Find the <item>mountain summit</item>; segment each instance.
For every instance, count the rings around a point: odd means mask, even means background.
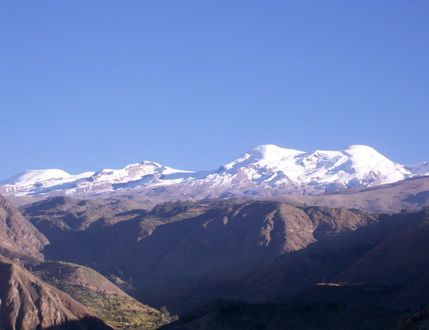
[[[389,183],[401,180],[413,174],[403,166],[394,163],[370,147],[361,145],[354,145],[344,150],[338,151],[330,151],[318,150],[311,152],[305,152],[292,149],[285,149],[272,145],[264,145],[253,149],[234,161],[225,165],[224,169],[231,173],[235,170],[247,169],[251,179],[260,181],[264,174],[272,173],[274,175],[262,181],[283,182],[285,178],[296,184],[339,183],[348,187],[358,184],[370,185],[374,184]]]
[[[356,187],[368,187],[395,182],[415,176],[429,175],[429,168],[426,162],[411,166],[406,166],[393,162],[373,148],[365,145],[353,145],[343,150],[332,151],[326,150],[317,150],[310,152],[284,148],[269,144],[259,146],[248,151],[236,159],[221,166],[216,170],[199,172],[180,170],[149,161],[142,162],[128,165],[121,169],[105,169],[95,172],[87,172],[76,175],[72,175],[58,169],[42,170],[30,170],[1,182],[0,193],[18,196],[52,194],[81,195],[120,194],[137,193],[163,199],[198,199],[210,197],[249,196],[270,196],[284,194],[316,194],[340,191]]]

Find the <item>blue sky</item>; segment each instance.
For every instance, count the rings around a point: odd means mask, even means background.
[[[323,149],[340,149],[352,144],[369,144],[397,162],[412,163],[429,159],[428,123],[429,115],[429,0],[402,1],[391,0],[369,1],[283,1],[116,1],[106,0],[80,1],[25,1],[7,0],[0,3],[0,132],[3,160],[0,164],[0,179],[30,168],[61,168],[73,173],[107,167],[120,167],[132,162],[148,159],[179,168],[192,169],[212,169],[230,160],[256,145],[271,143],[304,150]]]

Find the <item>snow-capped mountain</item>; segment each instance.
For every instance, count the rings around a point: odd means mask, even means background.
[[[62,192],[66,194],[95,194],[117,190],[133,188],[149,184],[154,185],[160,182],[167,184],[172,184],[180,182],[182,177],[183,178],[194,172],[178,170],[149,161],[142,162],[128,165],[121,169],[105,169],[95,172],[87,172],[75,175],[72,175],[62,170],[57,169],[35,170],[30,170],[0,182],[0,193],[10,195],[31,195],[58,192]]]
[[[429,175],[429,163],[427,162],[411,166],[400,165],[390,160],[371,147],[360,145],[354,145],[344,150],[336,151],[317,150],[310,152],[282,148],[274,145],[263,145],[248,151],[238,158],[213,171],[187,171],[175,169],[148,161],[128,165],[122,169],[106,169],[96,172],[86,172],[74,176],[58,169],[40,170],[30,170],[0,182],[0,193],[11,195],[29,195],[52,194],[83,195],[137,193],[150,196],[159,195],[176,199],[253,195],[306,194],[315,194],[339,191],[355,187],[367,187],[399,181],[417,175]]]
[[[88,178],[95,174],[92,172],[87,172],[76,175],[72,175],[62,170],[56,169],[46,169],[42,170],[29,170],[19,174],[0,182],[0,192],[4,194],[22,195],[33,194],[39,191],[49,190],[50,187],[56,187],[52,189],[62,186],[65,187],[69,184],[79,181],[81,179]]]
[[[413,176],[412,172],[402,165],[394,163],[371,147],[360,145],[353,145],[345,150],[337,151],[329,151],[319,150],[311,152],[307,152],[291,149],[286,149],[273,145],[263,145],[250,150],[240,157],[220,168],[218,172],[210,174],[197,182],[212,186],[221,185],[228,187],[227,191],[232,193],[240,187],[243,193],[250,194],[265,192],[269,194],[288,193],[316,193],[331,192],[359,186],[371,186],[395,182]]]
[[[407,169],[416,175],[423,176],[429,175],[429,161],[425,161],[423,162],[418,164],[407,166]]]

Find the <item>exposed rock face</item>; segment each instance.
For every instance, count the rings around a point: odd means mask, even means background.
[[[76,329],[111,329],[101,321],[97,319],[82,305],[63,292],[43,282],[26,270],[6,258],[0,256],[0,297],[1,301],[0,312],[0,324],[2,329],[47,329],[51,327],[58,329],[69,327]]]
[[[25,207],[24,212],[42,232],[50,238],[51,244],[46,252],[50,258],[88,264],[106,274],[116,273],[119,269],[124,278],[141,290],[144,301],[156,306],[166,305],[181,308],[186,305],[192,306],[213,299],[214,289],[219,297],[242,298],[260,295],[252,290],[245,290],[244,285],[249,286],[253,277],[258,280],[263,278],[261,271],[267,269],[281,256],[303,250],[320,240],[329,238],[343,232],[352,231],[377,221],[377,217],[354,210],[332,209],[320,207],[298,208],[286,203],[270,202],[233,202],[172,203],[154,208],[151,212],[140,213],[129,211],[135,218],[121,222],[101,225],[98,220],[77,231],[72,223],[64,225],[57,205],[50,200]],[[269,287],[265,292],[272,296],[276,290]],[[90,213],[82,212],[80,217],[89,217]],[[292,262],[300,267],[296,260]]]
[[[62,200],[49,200],[22,208],[23,212],[52,242],[44,251],[48,257],[89,265],[105,275],[113,274],[136,287],[134,294],[147,304],[159,307],[165,305],[174,313],[182,313],[215,299],[227,299],[257,302],[271,301],[279,296],[293,296],[324,281],[366,282],[375,286],[401,286],[401,290],[394,290],[376,301],[385,307],[388,300],[397,304],[414,307],[425,302],[429,285],[427,266],[427,212],[405,213],[394,215],[375,215],[354,209],[334,208],[318,206],[298,206],[276,201],[238,201],[240,200],[164,203],[149,211],[139,209],[117,212],[113,206],[104,205],[103,216],[94,216],[99,208],[95,206],[76,212],[72,219],[64,216],[70,210],[78,210],[82,201],[68,200],[66,209]],[[406,184],[421,184],[420,178]],[[348,292],[362,292],[353,286]],[[318,294],[311,295],[317,301]]]
[[[365,214],[359,211],[321,208],[298,208],[288,204],[271,202],[250,202],[242,204],[211,208],[201,215],[186,220],[160,226],[149,236],[136,245],[133,255],[134,263],[124,257],[123,269],[131,274],[148,299],[156,305],[166,301],[179,309],[184,303],[196,306],[213,298],[250,299],[263,296],[262,292],[271,297],[276,294],[276,288],[271,287],[270,281],[277,282],[272,277],[262,273],[266,268],[278,275],[284,274],[281,269],[273,268],[283,256],[294,255],[321,240],[327,239],[344,232],[349,232],[377,221],[377,217]],[[293,258],[288,264],[287,268],[303,268],[304,258]],[[283,290],[290,289],[303,277],[296,276],[288,282],[282,282]],[[302,281],[299,285],[305,285],[305,281]],[[259,284],[252,283],[253,279]]]
[[[16,207],[15,207],[0,195],[0,254],[11,257],[26,258],[42,258],[41,250],[48,242],[47,238],[34,227],[28,220],[23,217]]]

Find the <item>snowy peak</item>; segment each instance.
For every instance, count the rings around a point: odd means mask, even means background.
[[[369,153],[377,154],[381,155],[377,150],[370,146],[357,144],[355,145],[350,145],[346,150],[346,151],[354,153],[362,153],[371,154]]]
[[[121,169],[105,169],[101,170],[94,174],[93,180],[105,180],[115,182],[122,182],[128,180],[134,180],[143,177],[143,176],[153,174],[159,171],[163,167],[158,163],[144,161],[142,162],[128,165]]]
[[[5,180],[0,185],[0,193],[5,194],[25,195],[30,194],[35,194],[46,191],[47,188],[54,187],[63,186],[71,182],[75,182],[82,179],[89,177],[95,173],[93,172],[86,172],[76,175],[72,175],[62,170],[56,169],[43,169],[39,170],[29,170]]]
[[[344,152],[349,155],[354,170],[358,173],[360,173],[366,176],[373,175],[377,176],[381,182],[378,183],[390,183],[405,179],[413,174],[405,166],[395,163],[371,147],[359,145],[352,145]]]
[[[175,169],[165,166],[159,164],[155,162],[149,161],[142,161],[142,162],[130,164],[121,169],[104,169],[94,174],[91,181],[96,181],[100,182],[103,181],[113,183],[124,183],[141,180],[142,179],[149,176],[156,177],[162,177],[160,176],[176,173],[188,173],[191,171],[184,171]]]
[[[392,161],[370,146],[360,145],[353,145],[343,150],[316,150],[309,152],[284,148],[274,145],[268,144],[253,148],[234,160],[222,166],[217,171],[202,171],[198,172],[179,170],[150,161],[146,161],[130,164],[120,169],[105,169],[95,172],[86,172],[75,176],[57,169],[27,171],[6,180],[0,184],[0,194],[29,195],[47,194],[90,195],[121,192],[133,193],[133,191],[151,196],[162,194],[164,199],[197,198],[228,196],[267,196],[283,194],[315,194],[338,191],[361,186],[366,187],[395,182],[417,175],[429,175],[429,163],[427,162],[411,166],[405,166]]]
[[[371,167],[380,167],[384,165],[396,164],[390,160],[386,157],[373,148],[368,146],[362,145],[353,145],[342,151],[342,152],[350,157],[355,163],[364,164]]]
[[[373,148],[365,145],[353,145],[343,150],[318,150],[307,152],[294,149],[287,149],[272,145],[262,145],[248,151],[233,161],[222,166],[218,172],[204,179],[204,185],[213,188],[223,185],[229,194],[235,195],[235,191],[240,190],[246,194],[256,195],[263,194],[287,194],[291,193],[306,194],[315,194],[338,191],[360,186],[372,186],[394,182],[413,176],[413,172],[404,166],[393,162]]]
[[[304,153],[305,152],[293,149],[291,149],[283,148],[276,145],[271,144],[267,144],[265,145],[261,145],[254,148],[249,151],[248,153],[269,161],[272,160],[278,159],[282,157],[285,157],[298,154],[300,153]]]
[[[407,169],[415,175],[420,176],[429,176],[429,161],[426,161],[421,163],[408,166],[407,165]]]
[[[10,184],[32,184],[36,182],[54,180],[61,180],[70,177],[70,174],[62,170],[58,169],[47,169],[43,170],[28,170],[22,173],[16,175],[5,180],[0,182],[1,185]]]
[[[260,166],[274,167],[283,162],[285,162],[299,154],[303,154],[304,152],[298,150],[282,148],[275,145],[267,144],[269,145],[262,145],[254,148],[248,151],[244,154],[235,160],[222,166],[222,169],[227,170],[233,170],[239,167],[247,166],[251,165]]]

